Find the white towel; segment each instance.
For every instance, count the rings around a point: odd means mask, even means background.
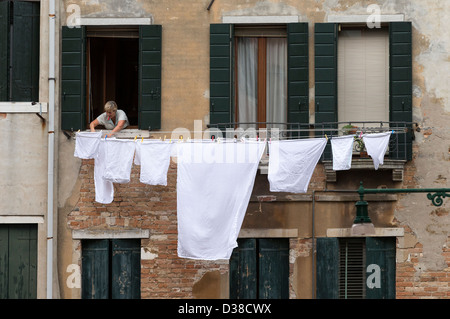
[[[96,202],[104,204],[108,204],[112,202],[114,198],[114,190],[113,183],[104,179],[103,178],[105,172],[106,162],[106,144],[102,138],[99,144],[98,151],[95,157],[94,170],[95,199]]]
[[[326,138],[313,138],[307,139],[272,141],[269,144],[269,155],[268,178],[270,185],[270,191],[275,192],[280,192],[303,193],[307,192],[308,186],[314,170],[322,154],[327,142]]]
[[[75,145],[74,156],[83,159],[93,159],[96,155],[98,150],[99,144],[101,137],[102,132],[77,132],[75,139]]]
[[[354,139],[354,135],[346,135],[348,136],[334,137],[331,140],[332,151],[333,157],[333,170],[348,170],[351,168],[352,154]]]
[[[233,250],[237,245],[237,238],[246,212],[253,187],[257,169],[265,147],[265,142],[225,143],[218,143],[187,142],[178,144],[177,208],[178,226],[178,256],[184,258],[210,260],[229,259]]]
[[[172,143],[161,141],[153,141],[149,142],[137,142],[134,163],[141,166],[140,171],[140,182],[145,184],[154,185],[160,185],[167,186],[167,174],[170,163],[173,145],[175,144]]]
[[[384,158],[385,154],[389,143],[391,132],[386,132],[382,133],[363,134],[362,136],[367,152],[372,158],[374,165],[376,171],[381,163],[383,166]]]
[[[105,168],[103,178],[108,181],[115,183],[127,183],[130,181],[131,169],[135,150],[136,142],[131,140],[127,140],[111,139],[112,138],[104,140],[105,146]]]

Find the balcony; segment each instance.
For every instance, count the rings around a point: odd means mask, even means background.
[[[414,140],[414,125],[418,131],[417,123],[405,122],[395,122],[365,121],[363,122],[331,122],[315,124],[284,123],[272,122],[246,122],[220,123],[208,125],[212,137],[233,138],[239,139],[243,137],[273,140],[324,137],[328,138],[329,142],[322,156],[321,161],[325,169],[327,182],[336,182],[336,171],[333,170],[333,162],[330,141],[333,137],[345,135],[354,135],[355,137],[351,170],[374,170],[373,160],[366,154],[364,154],[364,147],[361,143],[361,134],[365,134],[385,132],[392,132],[383,165],[379,165],[379,170],[392,170],[392,180],[398,182],[403,180],[404,165],[411,157],[411,141]],[[262,160],[260,166],[261,173],[267,173],[268,155],[268,151],[266,155]]]

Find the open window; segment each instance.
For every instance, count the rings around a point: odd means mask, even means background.
[[[161,25],[143,25],[139,26],[96,27],[92,26],[70,27],[62,26],[62,52],[61,61],[62,65],[61,88],[61,126],[63,130],[73,131],[86,128],[89,122],[102,113],[105,102],[109,100],[115,100],[119,108],[125,111],[130,121],[130,127],[137,127],[141,129],[161,129],[161,42],[162,30]]]
[[[130,126],[137,128],[138,124],[138,82],[139,46],[139,27],[116,29],[118,28],[111,28],[87,27],[87,60],[86,67],[87,77],[86,86],[87,122],[89,123],[104,112],[104,104],[108,101],[112,100],[116,102],[119,109],[125,111],[129,120]]]

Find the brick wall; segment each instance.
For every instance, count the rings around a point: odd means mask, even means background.
[[[214,262],[185,259],[177,257],[176,176],[176,165],[172,162],[169,169],[167,186],[151,186],[139,182],[139,172],[140,166],[133,166],[130,183],[124,184],[114,184],[115,193],[113,203],[105,205],[95,202],[94,171],[94,160],[83,160],[80,172],[81,186],[79,202],[69,215],[67,220],[69,228],[74,230],[91,229],[107,229],[111,230],[124,229],[148,229],[150,233],[150,238],[141,240],[141,298],[193,298],[193,287],[202,277],[206,273],[210,271],[228,272],[228,261],[218,261]]]

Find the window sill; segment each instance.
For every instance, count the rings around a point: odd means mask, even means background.
[[[369,236],[363,235],[352,235],[352,229],[350,228],[331,228],[327,229],[327,237],[355,237],[359,236],[366,237],[403,237],[404,235],[404,229],[402,228],[397,228],[391,227],[393,228],[385,227],[375,227],[375,234]]]
[[[395,182],[399,182],[403,181],[403,176],[404,166],[406,162],[405,160],[396,160],[385,158],[384,160],[384,164],[379,166],[378,170],[392,170],[392,180]],[[369,157],[370,158],[353,158],[351,165],[351,170],[374,170],[373,160]],[[333,168],[333,161],[323,161],[325,169],[327,182],[337,182],[336,172]]]
[[[48,107],[48,103],[44,102],[0,102],[0,113],[47,113]]]

